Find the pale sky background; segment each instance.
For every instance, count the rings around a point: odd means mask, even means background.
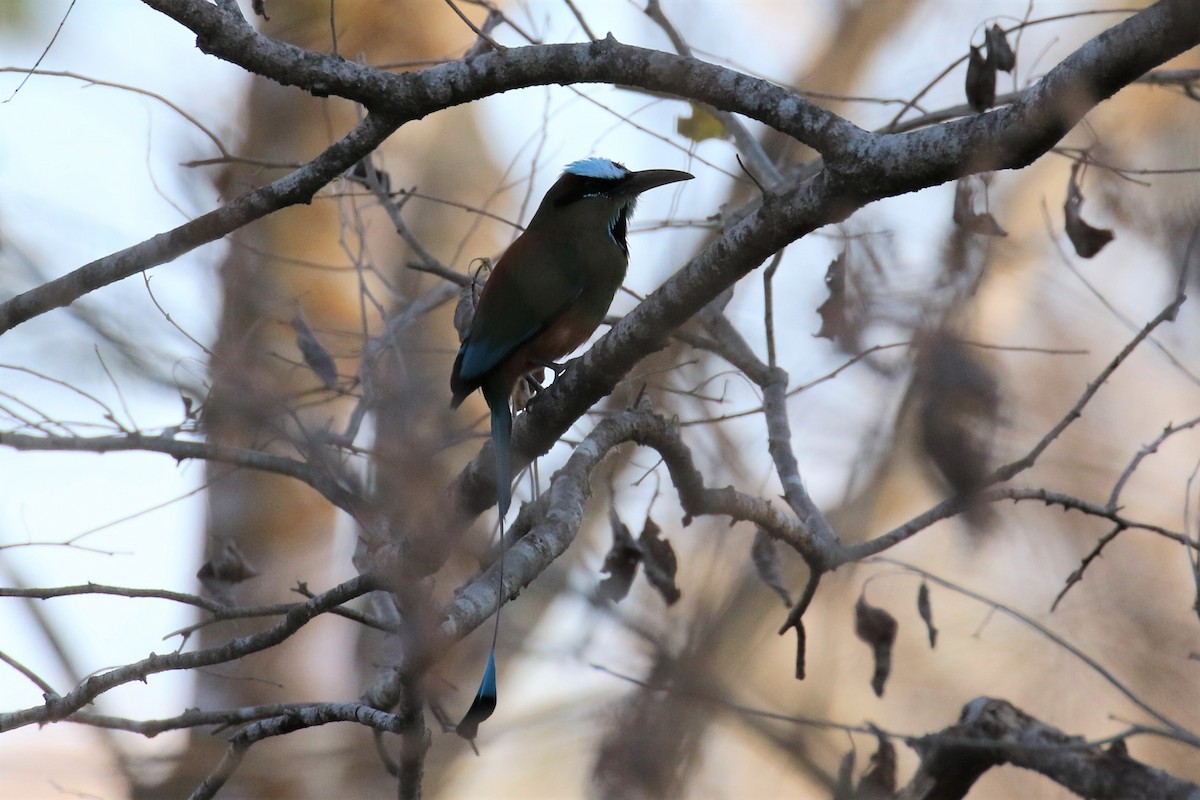
[[[33,76],[13,98],[21,75],[0,73],[0,164],[0,298],[178,225],[214,207],[217,198],[204,172],[179,167],[180,162],[216,154],[210,142],[189,123],[157,100],[68,78]],[[44,586],[94,582],[194,591],[204,511],[202,495],[185,496],[200,485],[203,467],[159,455],[22,453],[0,448],[0,552],[0,567],[11,567],[27,584]],[[241,70],[198,52],[192,34],[134,0],[78,0],[42,66],[154,91],[176,103],[232,145],[238,143],[234,116],[250,79]],[[128,376],[87,328],[59,309],[0,337],[0,405],[18,398],[50,416],[78,421],[80,433],[108,433],[102,410],[63,387],[9,368],[26,367],[94,393],[128,426],[150,431],[181,421],[179,394]],[[593,154],[624,160],[631,168],[688,168],[698,176],[679,194],[665,190],[645,196],[637,218],[644,222],[668,216],[703,217],[724,195],[722,175],[556,88],[511,93],[482,103],[498,161],[506,165],[535,131],[547,105],[566,108],[550,121],[546,166],[536,177],[538,198],[565,162]],[[775,21],[767,26],[728,1],[676,2],[663,3],[698,52],[730,54],[737,67],[769,76],[784,76],[825,34],[825,3],[780,1],[769,6]],[[187,608],[161,601],[89,597],[50,600],[40,605],[85,670],[101,669],[174,648],[178,640],[161,637],[193,619]],[[980,23],[1000,13],[1022,14],[1025,2],[943,2],[911,19],[912,35],[894,40],[870,71],[873,96],[906,96],[956,58]],[[824,270],[836,245],[815,237],[788,250],[793,269],[782,270],[775,290],[795,310],[789,368],[794,384],[813,379],[844,359],[815,339]],[[162,354],[174,373],[194,382],[205,376],[204,355],[155,311],[140,276],[97,291],[84,302],[118,320],[123,331]],[[204,343],[213,339],[218,297],[214,271],[224,251],[217,243],[150,271],[151,288],[177,324]],[[952,188],[944,187],[875,205],[860,217],[862,224],[904,231],[891,242],[901,262],[917,268],[936,246],[949,223]],[[848,375],[803,402],[845,409],[835,424],[802,431],[811,447],[797,455],[826,469],[807,472],[818,497],[834,497],[844,477],[827,469],[843,440],[842,431],[881,413],[887,405],[845,402],[869,386],[869,377]],[[65,692],[72,687],[19,600],[0,600],[0,648]],[[187,678],[167,673],[104,696],[98,710],[141,718],[181,712]],[[70,5],[69,0],[34,0],[32,23],[20,31],[0,30],[0,67],[31,67]],[[642,293],[656,287],[696,238],[686,233],[636,237],[629,285]],[[630,2],[581,0],[580,6],[596,31],[612,30],[621,41],[667,49],[664,38]],[[542,0],[524,4],[518,19],[550,40],[580,37],[562,3]],[[761,341],[761,281],[750,279],[740,288],[731,312],[757,346]],[[1075,29],[1057,46],[1052,25],[1031,30],[1021,53],[1042,54],[1045,67],[1083,39]],[[16,672],[0,664],[0,709],[39,703],[40,692]],[[662,101],[632,115],[636,122],[671,137],[683,104]],[[80,729],[59,725],[5,735],[2,751],[12,753],[15,741],[79,741]],[[647,104],[644,96],[592,86],[586,92],[628,113]],[[929,109],[961,102],[962,68],[925,99]],[[739,171],[728,143],[704,142],[695,154],[734,174]],[[895,114],[892,107],[858,106],[850,114],[863,127],[878,126]],[[73,548],[49,545],[178,498],[176,502],[88,535]],[[1069,11],[1078,3],[1038,3],[1039,15]],[[120,394],[105,373],[100,358],[112,369]]]

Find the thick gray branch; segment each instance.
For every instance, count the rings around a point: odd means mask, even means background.
[[[824,154],[831,168],[782,194],[766,196],[760,209],[741,220],[669,279],[577,361],[515,422],[514,439],[519,464],[547,451],[572,423],[615,386],[643,355],[661,348],[673,330],[784,246],[822,226],[841,221],[871,200],[928,187],[973,172],[1022,166],[1051,147],[1092,106],[1154,65],[1200,42],[1200,18],[1191,2],[1166,0],[1098,36],[1049,72],[1022,104],[908,134],[878,136],[859,132],[843,140],[854,144],[847,150],[833,144]],[[478,515],[493,502],[490,448],[464,472],[455,488],[466,516]],[[720,107],[729,108],[710,94],[702,99]],[[521,51],[510,51],[494,58],[514,58]]]
[[[767,123],[822,153],[826,168],[812,179],[764,197],[761,206],[732,227],[625,318],[517,420],[514,433],[519,462],[547,451],[577,418],[612,389],[644,354],[660,348],[672,331],[782,247],[824,225],[839,222],[870,201],[931,186],[974,172],[1022,167],[1049,149],[1095,105],[1155,66],[1200,43],[1200,19],[1193,0],[1164,0],[1120,23],[1076,50],[1011,106],[903,134],[871,134],[769,82],[692,59],[620,44],[612,39],[582,44],[532,46],[482,54],[412,73],[392,74],[276,41],[254,31],[241,16],[199,0],[143,0],[193,31],[201,49],[264,76],[318,95],[334,94],[363,103],[373,112],[356,129],[304,168],[175,230],[98,261],[0,305],[0,333],[36,315],[71,302],[91,290],[166,261],[281,207],[305,201],[406,121],[511,89],[555,83],[606,82],[676,94]],[[490,450],[463,472],[452,491],[464,523],[490,506],[494,497]],[[445,536],[441,544],[452,548],[454,536]]]
[[[799,522],[764,499],[739,492],[731,487],[707,488],[690,452],[673,423],[647,409],[631,409],[603,419],[574,451],[560,471],[556,472],[545,495],[537,501],[540,506],[532,530],[509,549],[505,559],[503,597],[511,600],[566,551],[580,528],[591,489],[591,474],[609,451],[628,441],[654,449],[664,460],[686,515],[685,522],[702,515],[728,516],[732,521],[748,521],[812,560],[829,557],[825,550]],[[484,622],[497,607],[499,565],[493,565],[485,574],[457,594],[446,610],[439,641],[430,645],[435,651],[461,638]]]
[[[1131,759],[1121,739],[1105,749],[1068,735],[1032,717],[1003,700],[980,698],[967,703],[957,724],[941,732],[909,741],[923,761],[903,796],[925,800],[954,800],[965,797],[975,782],[991,767],[1009,764],[1038,772],[1083,798],[1156,798],[1160,800],[1200,800],[1200,787]]]

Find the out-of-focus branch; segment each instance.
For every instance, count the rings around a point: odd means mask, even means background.
[[[405,722],[396,715],[358,703],[329,704],[294,705],[286,708],[279,715],[253,722],[231,737],[229,750],[218,765],[190,795],[191,800],[204,800],[215,796],[233,774],[252,745],[264,739],[288,734],[298,730],[339,722],[353,722],[386,732],[403,733]]]
[[[6,664],[21,674],[37,687],[45,694],[52,695],[56,693],[52,686],[44,679],[30,668],[6,653],[0,650],[0,661]]]
[[[262,632],[234,639],[221,646],[192,652],[163,655],[153,654],[147,658],[87,678],[66,695],[50,697],[41,705],[0,714],[0,732],[32,724],[38,724],[65,719],[113,688],[135,681],[144,681],[147,676],[167,671],[200,668],[228,662],[279,644],[317,616],[378,588],[375,577],[363,575],[350,580],[289,611],[276,625]]]
[[[151,267],[166,263],[205,244],[215,241],[255,220],[287,206],[310,202],[315,193],[381,144],[395,129],[396,125],[372,113],[345,136],[302,167],[287,175],[241,196],[232,202],[169,231],[80,267],[66,275],[36,287],[0,304],[0,334],[36,316],[69,304],[94,290],[136,274]]]
[[[219,136],[190,113],[163,95],[137,86],[114,82],[91,76],[65,71],[8,67],[0,67],[0,73],[21,73],[46,77],[58,77],[71,79],[83,82],[88,86],[102,86],[151,98],[169,108],[202,133],[217,149],[223,158],[231,159],[235,157],[227,148]]]
[[[1008,480],[1030,468],[1047,448],[1082,414],[1083,410],[1107,380],[1118,368],[1159,325],[1174,319],[1186,297],[1181,291],[1156,317],[1146,324],[1085,388],[1077,402],[1026,455],[995,470],[985,479],[985,485],[991,485]],[[895,528],[875,538],[846,549],[847,559],[856,561],[884,552],[939,520],[952,516],[961,510],[961,503],[955,498],[950,498]],[[1116,521],[1117,515],[1110,510],[1071,498],[1064,501],[1055,499],[1058,503]],[[1030,498],[1021,498],[1013,494],[1011,499],[1039,499],[1048,502],[1050,494],[1042,490],[1035,490],[1040,494]],[[1150,528],[1157,533],[1168,535],[1173,533],[1160,528]]]
[[[958,723],[940,732],[908,741],[921,757],[920,767],[901,796],[915,800],[956,800],[966,796],[976,781],[990,768],[1008,764],[1040,773],[1083,798],[1157,798],[1161,800],[1198,800],[1200,787],[1130,758],[1122,738],[1105,748],[1066,734],[1024,712],[1003,699],[977,698],[964,706]]]
[[[67,717],[65,721],[100,728],[131,732],[152,738],[164,732],[204,726],[225,727],[298,713],[307,714],[309,719],[332,716],[351,717],[357,704],[295,703],[281,703],[224,710],[208,711],[192,708],[176,716],[158,719],[140,720],[80,711]],[[357,720],[376,728],[390,729],[391,721],[382,726],[379,722],[386,719],[375,715],[376,709],[363,707],[362,718]],[[320,709],[327,709],[317,714]]]
[[[419,800],[422,795],[425,767],[425,757],[431,745],[431,735],[424,722],[425,694],[422,688],[422,681],[420,677],[404,681],[397,714],[400,724],[400,756],[397,773],[400,800]]]
[[[192,624],[164,636],[186,635],[200,628],[221,620],[256,618],[271,616],[281,616],[301,606],[301,603],[280,603],[252,606],[230,606],[210,598],[188,593],[157,589],[150,589],[89,583],[69,586],[45,587],[16,587],[0,586],[0,597],[47,600],[55,598],[85,595],[103,595],[133,598],[169,600],[201,609],[212,615],[208,618]],[[335,607],[328,612],[379,630],[391,631],[393,627],[382,621],[353,610]],[[297,590],[310,599],[315,596],[302,588]]]
[[[151,435],[134,432],[120,436],[83,437],[52,435],[36,435],[0,432],[0,445],[23,451],[66,451],[100,453],[135,451],[164,453],[178,460],[195,459],[219,462],[283,475],[299,479],[318,491],[333,504],[359,519],[363,519],[364,498],[346,482],[344,476],[331,474],[326,464],[319,462],[307,462],[254,449],[177,438],[169,433]]]

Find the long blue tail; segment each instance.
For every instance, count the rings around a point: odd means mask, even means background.
[[[479,724],[491,716],[497,704],[497,685],[495,659],[496,644],[498,636],[500,609],[503,595],[504,521],[511,504],[512,462],[511,438],[512,416],[509,401],[509,391],[500,392],[485,386],[484,396],[491,410],[491,429],[495,460],[497,503],[499,518],[499,536],[501,545],[500,566],[500,586],[498,595],[493,640],[488,659],[475,699],[456,729],[457,734],[469,740],[476,738]]]
[[[489,718],[495,709],[497,702],[497,694],[495,656],[495,647],[493,643],[481,682],[474,700],[461,722],[456,726],[456,733],[465,739],[472,740],[477,736],[479,724]]]

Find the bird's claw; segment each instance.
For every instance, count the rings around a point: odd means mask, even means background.
[[[562,362],[562,363],[546,360],[537,360],[535,362],[538,366],[552,370],[556,377],[560,376],[571,362]]]

